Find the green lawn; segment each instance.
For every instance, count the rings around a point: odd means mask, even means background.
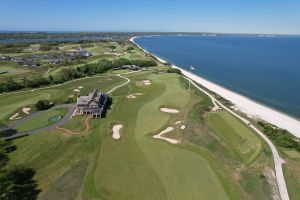
[[[87,118],[84,116],[77,116],[73,117],[71,121],[70,121],[66,124],[61,127],[72,131],[78,133],[84,131],[86,127],[84,125]]]
[[[300,159],[300,153],[296,150],[290,150],[282,148],[283,152],[288,155],[289,158],[296,159]]]
[[[207,120],[208,126],[227,142],[234,148],[236,152],[245,162],[247,164],[251,162],[256,158],[260,151],[262,146],[261,142],[254,132],[247,127],[236,118],[229,113],[225,111],[217,113],[209,113]]]
[[[111,89],[117,85],[126,81],[119,77],[112,76],[106,75],[95,77],[87,78],[66,83],[62,85],[58,85],[47,89],[38,90],[34,91],[28,91],[15,94],[15,93],[0,95],[0,121],[6,122],[4,120],[15,114],[17,110],[25,106],[35,104],[42,99],[47,99],[52,101],[63,102],[67,100],[69,96],[73,95],[76,99],[77,93],[73,91],[80,88],[78,87],[83,87],[78,94],[85,95],[90,92],[94,89],[100,89],[105,92],[109,91]]]
[[[58,122],[59,121],[54,122],[50,120],[53,118],[59,116],[63,117],[68,111],[68,109],[62,108],[59,108],[55,109],[51,109],[40,114],[19,125],[15,128],[18,132],[24,132],[41,128],[46,127],[53,124]]]
[[[161,140],[153,139],[152,136],[168,126],[175,126],[174,122],[180,120],[184,123],[188,123],[191,110],[197,108],[193,105],[206,105],[210,103],[206,97],[187,91],[186,82],[176,74],[154,74],[150,72],[126,75],[131,79],[130,84],[112,93],[113,101],[112,107],[105,119],[90,120],[91,130],[86,136],[67,136],[56,130],[14,140],[17,150],[10,154],[9,166],[20,164],[34,168],[37,173],[35,177],[41,190],[40,199],[54,198],[75,199],[127,199],[131,200],[138,199],[232,199],[249,199],[248,195],[242,187],[230,174],[233,173],[213,151],[205,146],[192,144],[181,136],[187,134],[188,128],[184,131],[176,129],[179,139],[183,139],[182,144],[173,145]],[[117,141],[113,140],[111,135],[113,123],[125,125],[121,131],[121,139]],[[63,127],[79,131],[83,117],[77,117]],[[171,107],[180,110],[180,114],[169,114],[159,111],[160,106]],[[230,126],[237,127],[242,130],[247,129],[237,120],[230,119]],[[142,91],[143,95],[135,99],[127,99],[126,95]],[[150,80],[153,85],[146,86],[142,84],[141,80]],[[227,143],[227,138],[219,139],[220,143]],[[79,87],[79,83],[66,88]],[[203,129],[206,134],[210,134],[209,129]],[[254,133],[250,131],[245,134],[249,136]],[[228,148],[235,149],[235,146],[228,145]],[[89,87],[96,85],[95,80]],[[105,90],[112,86],[108,83]],[[224,124],[228,123],[225,119]]]
[[[290,199],[293,200],[298,200],[300,195],[300,163],[299,159],[298,161],[287,159],[284,160],[288,163],[283,166],[283,169],[284,175],[286,182]]]
[[[85,49],[91,52],[93,56],[87,59],[84,59],[84,63],[95,63],[102,59],[107,59],[112,60],[120,58],[137,59],[145,59],[145,53],[130,43],[125,45],[114,42],[96,42],[98,43],[84,44],[63,44],[59,46],[59,51],[66,52],[70,50],[77,50],[81,45]],[[44,73],[49,69],[45,66],[42,66],[34,68],[26,67],[17,64],[13,61],[0,61],[0,72],[10,70],[6,73],[0,74],[0,81],[6,81],[12,78],[18,81],[22,80],[23,77],[27,77],[28,79],[42,75],[46,78],[48,78],[49,74],[54,75],[60,72],[63,68],[68,67],[75,67],[79,66],[75,64],[71,66],[59,66],[48,74]],[[44,52],[39,50],[40,44],[32,44],[25,52],[13,54],[4,54],[7,56],[15,56],[13,57],[21,56],[25,56],[40,55],[42,59],[44,54],[58,52],[54,50],[48,52],[46,51]],[[127,52],[126,49],[130,46],[135,47],[135,50],[131,52]],[[116,46],[116,50],[113,53],[109,47],[112,45]],[[87,45],[87,47],[83,46]]]
[[[27,68],[22,66],[17,65],[14,61],[0,61],[0,72],[6,71],[9,73],[1,74],[0,75],[0,80],[5,80],[5,78],[15,76],[21,74],[27,73],[31,71]]]

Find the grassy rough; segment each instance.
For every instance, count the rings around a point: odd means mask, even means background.
[[[61,120],[68,111],[68,109],[62,108],[56,108],[58,109],[53,109],[46,111],[41,114],[40,114],[17,126],[16,129],[19,132],[24,132],[34,130],[41,128],[43,128],[49,126],[53,124],[50,120],[52,118],[58,116],[62,116]],[[56,123],[58,122],[53,122]]]
[[[10,154],[10,166],[17,164],[22,164],[32,167],[37,170],[36,178],[42,191],[41,198],[50,191],[59,191],[53,188],[55,184],[62,185],[74,174],[85,174],[82,185],[76,185],[76,189],[71,185],[67,189],[68,193],[82,191],[77,198],[84,199],[200,199],[245,199],[249,197],[232,175],[232,171],[222,162],[229,157],[228,163],[238,163],[239,161],[234,149],[224,138],[212,135],[209,128],[204,124],[206,115],[201,117],[193,105],[208,107],[212,103],[201,93],[189,93],[186,89],[186,83],[176,74],[154,74],[150,72],[142,72],[142,73],[126,75],[131,79],[131,83],[119,91],[112,94],[114,101],[106,119],[94,120],[90,122],[91,129],[89,133],[83,136],[66,136],[56,130],[20,139],[13,140],[18,150]],[[187,126],[186,130],[176,130],[178,137],[183,143],[179,145],[172,145],[164,141],[153,139],[152,135],[168,126],[175,126],[174,121],[182,120]],[[203,141],[193,143],[183,136],[190,134],[191,127],[201,127],[197,130],[209,135],[210,142],[214,139],[221,144],[223,149],[228,148],[227,154],[223,155],[221,150],[214,151],[210,144],[206,145]],[[121,131],[121,140],[117,141],[112,139],[112,125],[118,123],[125,125]],[[179,114],[173,114],[163,113],[158,109],[162,106],[167,106],[181,110]],[[76,172],[76,166],[79,160],[89,160],[86,170],[82,167]],[[75,119],[65,126],[70,128],[79,129],[78,123],[79,119]],[[127,99],[126,95],[142,91],[143,94],[135,99]],[[86,90],[92,90],[95,86],[95,82],[84,85]],[[190,126],[190,117],[196,118],[203,124],[194,123]],[[141,80],[150,80],[153,84],[148,86],[142,84]],[[66,87],[72,90],[85,82]],[[112,85],[107,83],[106,91]],[[192,134],[201,134],[196,131]],[[60,96],[67,95],[63,92]]]
[[[247,164],[251,163],[258,155],[261,151],[262,143],[259,138],[255,135],[256,134],[243,124],[236,118],[229,113],[224,111],[225,112],[211,113],[208,115],[207,122],[211,129],[217,133],[227,142],[233,147],[237,154],[241,157],[243,161]]]

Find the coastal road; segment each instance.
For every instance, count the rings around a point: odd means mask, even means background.
[[[282,200],[289,200],[289,197],[284,177],[282,167],[282,163],[283,165],[284,161],[280,156],[276,148],[269,138],[262,132],[253,125],[250,121],[243,117],[242,117],[234,112],[230,109],[228,108],[220,102],[213,96],[208,92],[203,89],[196,84],[190,79],[185,77],[185,79],[186,79],[191,82],[191,84],[211,98],[212,102],[213,100],[214,105],[219,105],[224,109],[233,115],[238,118],[244,123],[251,128],[268,144],[271,149],[273,156],[275,166],[275,170],[278,188],[279,188],[279,192]]]

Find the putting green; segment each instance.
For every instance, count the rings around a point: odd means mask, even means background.
[[[223,163],[207,148],[191,144],[184,141],[178,145],[173,145],[161,140],[154,139],[152,136],[168,126],[174,126],[174,122],[180,120],[187,121],[185,113],[189,112],[195,102],[202,102],[202,98],[187,91],[185,82],[176,74],[154,74],[150,72],[141,72],[141,73],[126,75],[132,80],[128,85],[112,94],[113,100],[112,108],[105,119],[90,120],[91,129],[88,134],[80,136],[66,136],[55,130],[13,141],[18,150],[10,154],[9,167],[20,163],[33,168],[37,171],[35,178],[43,192],[41,196],[55,196],[55,191],[60,190],[66,191],[66,198],[74,198],[74,193],[78,194],[77,199],[126,199],[130,200],[139,199],[192,199],[243,199],[245,191],[241,187],[231,176],[226,174]],[[121,139],[116,142],[111,136],[113,124],[122,124]],[[79,124],[82,118],[77,118],[64,126],[71,129],[80,130]],[[159,109],[163,106],[177,109],[181,112],[177,114],[162,113]],[[128,99],[126,95],[139,92],[143,93],[138,99]],[[76,177],[76,188],[66,184],[70,177]],[[82,160],[88,160],[88,166],[77,167]],[[149,80],[153,83],[147,86],[140,84],[142,80]],[[71,89],[77,88],[79,84],[72,85],[63,87]],[[89,87],[96,87],[97,82],[93,80]],[[107,83],[106,91],[111,88],[111,84]],[[54,187],[57,182],[61,188]],[[61,96],[69,95],[65,92]]]
[[[262,147],[262,143],[258,137],[256,136],[254,132],[247,127],[236,118],[229,113],[225,111],[223,112],[213,113],[209,113],[207,120],[208,126],[227,142],[232,146],[237,153],[247,164],[253,161],[259,153]]]
[[[168,105],[173,108],[176,108],[182,111],[185,105],[190,101],[191,97],[177,77],[168,75],[162,76],[150,76],[154,88],[156,83],[158,85],[163,85],[163,93],[157,96],[157,98],[149,103],[143,105],[139,111],[135,134],[138,144],[147,160],[152,164],[162,183],[168,199],[228,199],[227,195],[219,180],[207,161],[200,156],[194,153],[165,143],[161,141],[155,140],[151,137],[147,137],[147,134],[159,131],[168,121],[171,115],[160,111],[159,108],[164,105]]]

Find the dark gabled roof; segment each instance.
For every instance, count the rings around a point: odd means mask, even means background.
[[[98,103],[100,102],[100,97],[101,97],[103,93],[102,93],[98,90],[96,89],[92,92],[88,94],[90,95],[86,96],[82,96],[77,99],[77,104],[80,105],[87,105],[92,101],[94,101]]]

